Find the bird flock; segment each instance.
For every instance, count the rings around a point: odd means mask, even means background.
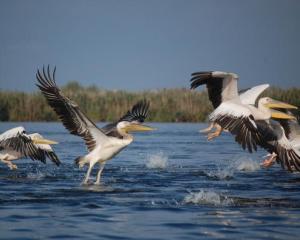
[[[207,133],[207,140],[210,141],[220,136],[223,131],[231,134],[236,142],[245,150],[251,152],[255,151],[260,147],[266,150],[268,154],[261,165],[266,168],[277,162],[281,164],[282,168],[292,172],[296,171],[300,172],[300,127],[293,111],[298,107],[267,97],[258,98],[269,86],[269,84],[263,84],[244,90],[238,90],[238,75],[234,73],[217,71],[193,72],[189,88],[194,89],[206,84],[209,98],[214,109],[209,116],[209,126],[199,132]],[[100,184],[102,172],[107,161],[111,159],[130,144],[134,139],[132,133],[151,131],[156,129],[143,124],[149,113],[150,103],[144,99],[140,100],[118,120],[100,128],[84,114],[76,103],[64,95],[56,83],[55,77],[56,69],[51,70],[49,66],[36,72],[37,86],[66,129],[72,134],[81,137],[85,142],[87,149],[87,153],[76,158],[74,162],[81,168],[88,164],[87,172],[82,184],[89,184],[91,171],[95,165],[99,163],[99,169],[94,184]],[[23,127],[16,127],[5,132],[0,135],[0,161],[5,164],[12,170],[17,169],[13,161],[24,158],[29,158],[46,163],[46,158],[50,159],[53,163],[59,166],[61,162],[51,146],[58,142],[44,138],[39,133],[28,134]]]

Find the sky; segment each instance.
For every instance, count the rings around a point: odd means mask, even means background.
[[[300,77],[298,73],[300,66],[300,0],[124,0],[0,0],[0,90],[37,91],[35,75],[37,69],[45,65],[56,66],[56,83],[61,86],[74,79],[84,86],[95,85],[101,88],[115,90],[122,89],[132,91],[189,87],[190,73],[197,71],[217,70],[235,72],[240,76],[239,87],[244,88],[263,83],[269,83],[274,86],[286,88],[291,87],[300,87]]]

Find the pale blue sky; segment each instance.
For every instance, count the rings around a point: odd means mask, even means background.
[[[106,1],[84,0],[0,0],[0,89],[35,91],[35,74],[37,67],[49,64],[57,66],[57,83],[62,85],[71,80],[76,80],[85,86],[93,84],[108,89],[139,90],[189,86],[190,73],[195,71],[214,70],[221,70],[239,73],[241,88],[267,82],[273,85],[283,87],[300,86],[300,78],[298,73],[300,68],[300,0],[294,0],[136,0],[110,0]]]

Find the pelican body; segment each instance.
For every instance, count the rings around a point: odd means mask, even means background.
[[[63,94],[56,84],[55,79],[55,68],[51,75],[49,65],[47,69],[43,68],[42,72],[38,70],[36,76],[38,81],[37,85],[46,99],[48,103],[54,110],[65,127],[72,134],[82,137],[87,145],[88,153],[75,159],[75,163],[82,167],[86,164],[89,165],[87,173],[83,183],[84,184],[88,183],[91,171],[95,164],[100,164],[100,168],[97,174],[95,184],[100,184],[101,174],[107,161],[111,159],[126,147],[133,141],[133,136],[129,133],[140,131],[150,131],[154,129],[142,124],[147,116],[148,116],[149,104],[145,99],[138,102],[123,116],[117,121],[107,125],[102,128],[98,128],[95,123],[91,120],[82,112],[77,104],[66,97]]]
[[[43,138],[40,134],[36,133],[31,134],[27,134],[24,128],[20,126],[12,129],[8,130],[0,135],[0,161],[4,163],[11,169],[17,169],[17,166],[11,162],[19,159],[28,157],[34,160],[38,160],[46,164],[46,156],[54,163],[59,167],[60,161],[50,145],[53,144],[57,144],[57,142]]]

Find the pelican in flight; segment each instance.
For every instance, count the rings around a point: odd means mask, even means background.
[[[75,159],[75,162],[82,168],[85,164],[89,165],[87,173],[85,178],[82,184],[87,184],[90,176],[91,171],[96,163],[100,164],[100,168],[97,174],[95,184],[100,184],[101,173],[102,173],[105,163],[116,155],[133,141],[133,137],[130,132],[150,131],[155,129],[142,124],[148,114],[149,104],[147,101],[143,100],[139,102],[118,121],[108,125],[101,129],[97,127],[95,123],[91,120],[82,112],[77,104],[66,97],[63,94],[56,84],[55,79],[55,68],[51,75],[48,65],[47,71],[44,67],[42,72],[38,70],[36,76],[38,81],[37,85],[46,99],[48,103],[54,110],[65,127],[72,134],[82,137],[87,145],[88,153]]]
[[[292,172],[296,170],[300,172],[300,127],[295,117],[294,119],[284,119],[277,121],[272,120],[263,122],[257,122],[263,132],[266,140],[262,147],[266,149],[270,154],[268,154],[269,158],[265,159],[265,160],[261,165],[265,167],[269,167],[275,163],[275,161],[281,164],[282,168],[286,169]],[[287,113],[291,114],[290,112]]]
[[[0,161],[4,163],[12,170],[17,169],[16,165],[11,162],[18,159],[25,158],[29,157],[33,160],[38,160],[46,164],[46,156],[54,163],[59,167],[60,161],[50,145],[53,144],[57,144],[57,142],[43,138],[40,134],[36,133],[31,134],[27,134],[24,128],[20,126],[12,129],[8,130],[0,135]]]
[[[257,151],[257,146],[265,142],[263,134],[257,126],[256,121],[270,119],[271,117],[279,119],[291,119],[291,116],[270,108],[295,108],[295,106],[268,98],[261,98],[258,103],[258,108],[254,105],[257,98],[269,85],[265,84],[257,86],[244,92],[239,95],[237,84],[239,78],[237,74],[233,73],[217,71],[212,71],[208,72],[197,72],[192,74],[191,85],[191,89],[194,89],[201,85],[206,85],[207,87],[209,98],[215,110],[210,114],[209,119],[213,127],[216,127],[216,131],[212,133],[208,134],[208,140],[212,139],[220,135],[224,129],[229,131],[235,136],[235,140],[245,149],[246,147],[251,153],[253,149]]]

